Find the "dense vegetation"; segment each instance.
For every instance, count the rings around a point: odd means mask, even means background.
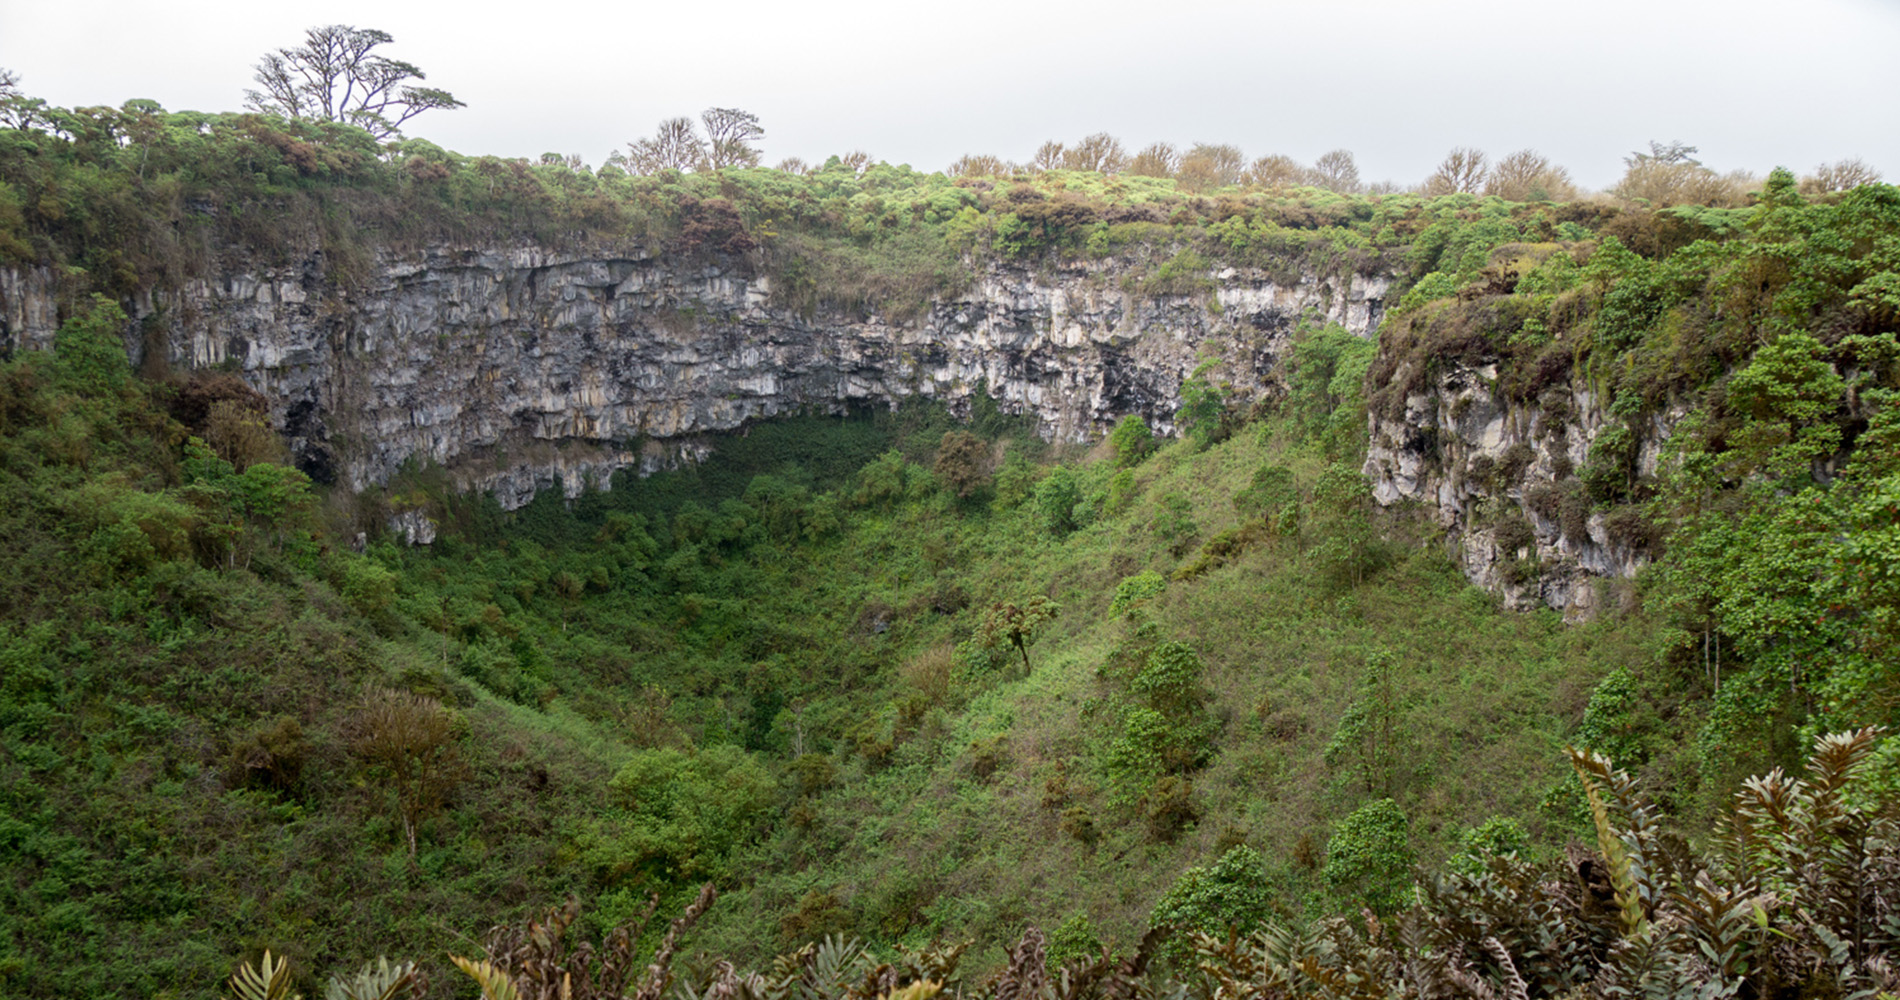
[[[1165,975],[1193,990],[1270,996],[1482,993],[1652,995],[1702,980],[1750,997],[1877,987],[1893,940],[1893,750],[1869,733],[1821,745],[1812,783],[1759,782],[1731,808],[1740,777],[1798,761],[1821,732],[1892,723],[1900,508],[1892,393],[1900,386],[1900,191],[1879,184],[1809,199],[1782,173],[1742,208],[1232,187],[1190,194],[1174,179],[1061,170],[960,178],[839,161],[808,175],[753,169],[652,175],[456,156],[413,139],[388,150],[348,127],[128,108],[43,111],[48,128],[0,130],[0,263],[53,268],[67,296],[56,347],[0,364],[0,984],[7,995],[209,995],[240,959],[287,955],[305,993],[379,955],[421,960],[439,993],[473,989],[445,959],[478,951],[463,937],[582,899],[549,919],[632,987],[648,953],[609,929],[647,924],[693,905],[690,947],[766,973],[761,980],[688,959],[680,981],[722,995],[875,996],[952,976],[959,952],[947,945],[879,966],[839,940],[771,965],[770,956],[831,935],[911,949],[965,940],[999,997],[1040,990],[1046,967],[1079,961],[1061,995],[1137,996]],[[347,285],[375,253],[434,242],[514,240],[570,245],[631,241],[769,272],[806,307],[911,311],[990,261],[1032,267],[1061,256],[1125,254],[1154,262],[1141,295],[1204,294],[1216,264],[1400,273],[1403,296],[1375,346],[1332,328],[1301,329],[1283,395],[1245,412],[1210,378],[1190,382],[1174,441],[1133,420],[1091,449],[1050,447],[984,399],[966,423],[933,409],[791,418],[727,437],[707,464],[507,513],[419,468],[371,496],[321,489],[286,465],[258,398],[229,374],[127,370],[121,305],[139,289],[205,273],[223,253],[321,259]],[[1509,615],[1464,581],[1419,517],[1374,507],[1360,473],[1368,406],[1386,414],[1450,365],[1493,363],[1500,396],[1531,403],[1574,378],[1596,386],[1620,421],[1579,467],[1545,485],[1494,472],[1497,493],[1567,518],[1609,514],[1655,558],[1621,613],[1566,627],[1551,613]],[[500,930],[488,954],[520,977],[556,949],[547,933]],[[433,547],[403,548],[379,515],[393,504],[430,511],[444,527]],[[1663,417],[1674,431],[1661,464],[1641,456]],[[1646,795],[1678,817],[1668,836]]]

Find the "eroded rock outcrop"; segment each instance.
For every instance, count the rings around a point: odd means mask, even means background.
[[[1629,429],[1626,422],[1606,412],[1603,401],[1582,382],[1552,387],[1531,404],[1501,399],[1495,391],[1497,366],[1451,365],[1420,392],[1405,397],[1403,416],[1371,414],[1368,456],[1363,470],[1382,506],[1408,501],[1423,504],[1443,529],[1465,574],[1473,583],[1502,595],[1507,606],[1520,610],[1551,606],[1573,621],[1594,617],[1609,596],[1601,581],[1632,578],[1646,562],[1645,546],[1593,505],[1577,475],[1590,460],[1593,443],[1609,429]],[[1652,420],[1632,438],[1632,475],[1653,476],[1662,456],[1662,445],[1680,412],[1670,412]]]
[[[1048,271],[996,264],[976,275],[968,290],[908,318],[797,311],[777,301],[771,281],[726,262],[687,262],[629,247],[617,254],[566,254],[537,249],[440,249],[381,259],[368,279],[345,290],[326,281],[318,259],[281,267],[230,266],[216,276],[142,294],[128,351],[165,350],[173,367],[230,367],[266,396],[299,464],[314,476],[360,488],[384,482],[407,462],[440,464],[466,490],[493,490],[503,506],[515,507],[558,480],[571,495],[626,468],[651,469],[704,455],[708,434],[777,414],[928,395],[962,412],[981,385],[1005,411],[1032,414],[1049,438],[1083,440],[1132,412],[1167,430],[1184,379],[1209,357],[1242,398],[1272,393],[1297,320],[1309,313],[1369,336],[1380,319],[1387,281],[1363,277],[1278,284],[1265,272],[1222,269],[1204,294],[1147,298],[1127,292],[1145,266],[1116,260],[1076,262]],[[0,273],[0,334],[10,349],[49,345],[56,324],[52,280],[43,271]]]

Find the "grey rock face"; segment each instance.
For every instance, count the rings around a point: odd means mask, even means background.
[[[981,383],[1006,412],[1032,414],[1045,437],[1086,440],[1132,412],[1167,433],[1183,381],[1207,358],[1243,400],[1276,392],[1289,337],[1300,317],[1312,313],[1369,337],[1382,314],[1386,279],[1354,277],[1337,286],[1311,276],[1290,287],[1277,284],[1264,272],[1223,269],[1203,296],[1139,298],[1121,290],[1144,266],[1115,260],[1070,263],[1052,272],[998,264],[983,271],[962,296],[935,302],[914,319],[824,312],[805,316],[776,301],[770,280],[731,265],[659,258],[636,246],[615,254],[569,254],[524,248],[440,248],[412,256],[385,256],[364,285],[347,291],[325,283],[318,260],[277,268],[232,266],[212,278],[144,292],[134,305],[164,336],[127,336],[131,352],[161,342],[175,368],[231,367],[266,396],[301,468],[357,489],[384,482],[406,463],[437,463],[467,490],[493,490],[504,507],[516,507],[559,480],[570,497],[626,468],[649,471],[705,456],[709,434],[758,418],[925,395],[964,413]],[[46,347],[57,325],[53,281],[44,271],[0,271],[0,341],[9,349]]]
[[[1453,368],[1426,392],[1407,398],[1403,419],[1390,421],[1371,415],[1368,456],[1363,470],[1382,506],[1409,501],[1424,505],[1444,530],[1467,579],[1504,597],[1506,605],[1520,611],[1546,606],[1563,611],[1569,621],[1594,617],[1604,596],[1597,582],[1606,578],[1632,578],[1648,560],[1612,538],[1600,513],[1591,513],[1568,532],[1547,499],[1586,461],[1593,440],[1615,421],[1586,387],[1574,384],[1527,407],[1494,396],[1496,365]],[[1641,474],[1653,474],[1662,456],[1662,444],[1680,413],[1669,413],[1653,422],[1641,439],[1638,463]],[[1532,542],[1507,552],[1500,547],[1498,525],[1519,516],[1530,525]],[[1533,562],[1538,572],[1520,580],[1511,568]],[[1541,490],[1547,502],[1536,503]]]

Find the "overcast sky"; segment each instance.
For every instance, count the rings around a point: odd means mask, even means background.
[[[748,109],[763,120],[767,164],[793,154],[813,162],[861,147],[878,158],[935,171],[968,151],[1026,160],[1040,142],[1107,130],[1132,150],[1153,141],[1234,143],[1250,157],[1281,152],[1306,162],[1335,147],[1354,151],[1365,180],[1420,181],[1454,145],[1478,146],[1496,157],[1526,146],[1543,151],[1590,188],[1614,183],[1626,154],[1652,140],[1685,140],[1715,169],[1798,170],[1856,155],[1900,181],[1900,0],[1700,0],[1601,0],[1585,3],[1526,0],[1332,0],[1325,2],[1186,0],[972,0],[926,5],[862,0],[727,0],[717,3],[352,0],[173,0],[0,0],[0,65],[20,72],[25,92],[68,107],[150,98],[173,110],[238,110],[260,54],[298,43],[305,27],[333,23],[379,28],[395,36],[382,53],[414,63],[468,106],[411,120],[406,132],[468,154],[578,153],[593,164],[666,118],[720,105]]]

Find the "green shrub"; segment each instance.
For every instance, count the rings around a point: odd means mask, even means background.
[[[1137,465],[1154,449],[1154,439],[1147,423],[1137,415],[1130,414],[1123,417],[1110,432],[1109,441],[1115,453],[1118,465],[1125,468]]]
[[[1034,494],[1036,508],[1044,531],[1058,540],[1078,528],[1076,509],[1081,500],[1080,486],[1074,471],[1065,466],[1057,466],[1036,486]]]
[[[1358,808],[1336,826],[1327,847],[1326,860],[1320,872],[1322,880],[1343,899],[1362,904],[1380,914],[1390,914],[1413,902],[1411,870],[1415,858],[1410,846],[1407,819],[1392,799],[1379,799]]]
[[[1275,915],[1274,901],[1263,859],[1252,847],[1238,846],[1225,851],[1212,865],[1188,868],[1158,900],[1150,916],[1150,925],[1174,927],[1182,931],[1198,930],[1225,938],[1232,931],[1246,936],[1264,925]]]

